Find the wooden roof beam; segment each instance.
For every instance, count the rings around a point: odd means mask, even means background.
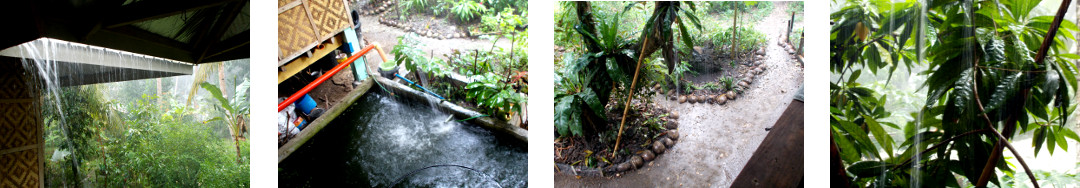
[[[242,12],[243,8],[248,2],[247,0],[239,2],[233,3],[226,6],[223,13],[214,24],[213,28],[210,31],[209,35],[203,35],[191,44],[195,47],[196,50],[201,50],[201,52],[196,63],[201,63],[206,58],[209,51],[214,45],[220,42],[225,32],[231,27],[233,22]]]
[[[250,42],[250,30],[248,30],[228,38],[210,47],[207,51],[203,58],[206,59],[212,58],[232,51],[240,48],[249,46]]]
[[[157,1],[142,1],[123,6],[119,10],[112,12],[108,19],[104,21],[106,28],[114,28],[139,22],[151,20],[170,16],[183,13],[189,11],[218,6],[239,0],[187,0],[183,1],[163,0]]]

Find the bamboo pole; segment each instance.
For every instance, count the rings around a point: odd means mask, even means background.
[[[645,46],[647,46],[648,39],[647,37],[643,40],[642,51],[643,52],[639,52],[639,57],[636,64],[635,73],[633,78],[631,87],[627,89],[629,89],[629,93],[627,97],[627,101],[625,105],[623,115],[619,126],[619,130],[614,150],[612,152],[612,158],[617,153],[619,144],[621,140],[621,136],[623,132],[625,122],[629,108],[631,103],[630,103],[633,97],[633,93],[641,67],[641,60],[645,57],[643,57],[645,53],[643,53]]]

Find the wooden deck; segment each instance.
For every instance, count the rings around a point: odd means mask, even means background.
[[[804,137],[803,102],[794,99],[776,123],[772,127],[770,132],[734,181],[731,187],[801,187],[803,179],[803,164],[804,148],[803,141]]]

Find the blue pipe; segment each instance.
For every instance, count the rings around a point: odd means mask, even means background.
[[[420,88],[424,91],[442,100],[444,100],[446,99],[437,94],[427,89],[422,86],[416,84],[410,80],[407,79],[395,73],[394,75],[397,77],[402,79],[409,83],[411,84],[409,85],[414,85]]]

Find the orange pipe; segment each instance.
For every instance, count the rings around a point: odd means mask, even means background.
[[[358,53],[350,57],[345,61],[336,66],[328,72],[307,85],[297,92],[293,94],[284,101],[278,105],[278,110],[279,112],[298,99],[312,90],[316,87],[336,74],[360,57],[364,56],[368,52],[373,48],[377,51],[381,59],[385,62],[388,61],[385,54],[378,43],[374,43],[369,45],[364,48]]]

